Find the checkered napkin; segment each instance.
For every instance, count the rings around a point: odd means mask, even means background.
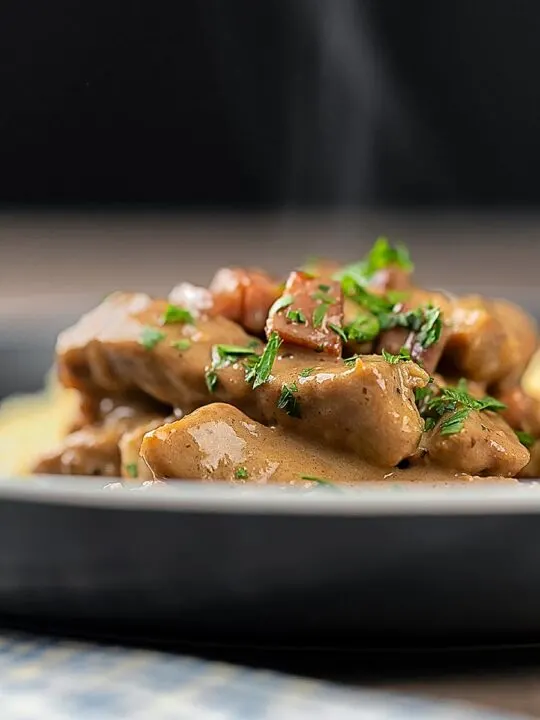
[[[170,654],[69,642],[19,635],[0,635],[0,720],[200,720],[405,720],[509,720],[509,716],[486,713],[466,706],[433,703],[406,696],[344,688],[336,685]]]

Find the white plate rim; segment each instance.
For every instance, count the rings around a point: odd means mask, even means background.
[[[105,509],[189,513],[196,512],[215,513],[336,516],[368,517],[372,516],[495,515],[540,514],[540,483],[535,482],[504,486],[486,484],[470,487],[399,487],[399,482],[382,488],[375,482],[342,491],[324,487],[308,492],[293,488],[285,490],[272,487],[232,487],[225,485],[183,481],[176,481],[165,487],[142,489],[103,490],[104,480],[82,477],[50,476],[46,477],[0,479],[0,502],[11,501],[67,506],[90,507]]]

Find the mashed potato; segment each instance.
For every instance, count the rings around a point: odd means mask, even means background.
[[[540,401],[540,351],[537,351],[531,360],[528,367],[523,376],[522,383],[523,388],[528,395]]]
[[[45,388],[41,393],[13,396],[0,403],[0,477],[9,477],[28,474],[37,459],[52,448],[64,437],[78,410],[78,392],[62,388],[52,373],[48,376]]]

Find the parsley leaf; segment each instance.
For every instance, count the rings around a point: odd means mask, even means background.
[[[423,320],[416,337],[416,342],[425,349],[426,349],[435,344],[440,338],[442,330],[442,320],[440,308],[427,306],[427,307],[423,309]]]
[[[375,242],[367,257],[367,263],[370,271],[373,273],[379,270],[384,269],[391,265],[395,265],[406,271],[412,271],[414,267],[409,254],[408,250],[405,245],[401,243],[397,243],[393,247],[386,237],[380,236]]]
[[[169,303],[161,319],[162,324],[166,325],[167,324],[179,323],[194,324],[194,318],[190,311],[184,308]]]
[[[208,368],[205,372],[205,382],[208,389],[210,393],[214,393],[218,381],[218,377],[216,371],[212,368]]]
[[[301,479],[309,481],[314,482],[322,486],[336,487],[334,485],[334,484],[327,480],[323,478],[317,477],[319,476],[305,475],[300,475]]]
[[[178,340],[174,341],[171,342],[171,347],[172,347],[181,351],[183,351],[187,350],[191,346],[191,342],[188,338],[183,338]]]
[[[232,345],[218,344],[213,347],[213,352],[215,352],[221,363],[233,363],[240,357],[256,355],[252,346],[248,346],[248,347]]]
[[[462,429],[465,421],[473,409],[469,407],[465,407],[454,411],[440,424],[440,435],[447,435],[459,433]]]
[[[416,343],[425,349],[436,343],[439,339],[442,331],[442,320],[440,308],[428,305],[405,312],[384,312],[380,313],[378,318],[382,330],[385,330],[397,327],[402,327],[416,333]]]
[[[134,479],[138,477],[138,465],[135,461],[135,463],[129,463],[124,466],[126,472],[129,477]]]
[[[535,437],[530,434],[524,431],[515,431],[516,435],[521,443],[527,448],[529,449],[533,446],[535,442]]]
[[[382,349],[382,355],[385,360],[391,364],[396,364],[401,361],[411,360],[411,356],[410,352],[407,348],[403,347],[400,350],[398,355],[394,355],[388,352],[384,349]]]
[[[212,362],[205,372],[205,380],[207,387],[210,392],[214,392],[218,381],[217,370],[238,362],[240,358],[251,361],[253,363],[258,362],[259,356],[255,353],[252,343],[248,347],[232,345],[219,344],[212,347]]]
[[[246,468],[244,467],[238,467],[235,471],[235,478],[238,479],[247,479],[248,477],[248,472]]]
[[[140,335],[139,342],[142,345],[148,350],[154,349],[157,344],[163,340],[167,336],[163,332],[157,329],[150,326],[145,326],[142,330]]]
[[[365,258],[360,261],[346,266],[339,271],[334,275],[334,279],[342,281],[347,278],[354,281],[361,286],[367,285],[376,273],[393,265],[398,267],[408,272],[412,272],[414,267],[407,249],[403,244],[397,244],[393,246],[389,243],[388,239],[384,237],[379,237]]]
[[[368,291],[363,287],[354,281],[344,280],[342,284],[343,288],[344,294],[349,297],[355,302],[370,312],[376,315],[383,313],[390,313],[395,304],[383,296],[377,295]]]
[[[463,429],[464,423],[472,411],[498,411],[506,408],[505,404],[494,398],[487,396],[481,399],[477,399],[470,395],[466,389],[466,381],[460,380],[457,387],[447,387],[441,388],[440,393],[427,402],[425,412],[440,417],[446,416],[440,424],[440,434],[447,435],[458,433]]]
[[[278,409],[284,410],[289,416],[297,418],[301,417],[300,409],[298,399],[295,395],[298,391],[297,385],[294,382],[288,385],[286,384],[282,385],[280,396],[277,405]]]
[[[294,310],[290,309],[286,314],[286,319],[292,323],[305,324],[307,323],[306,317],[301,309]]]
[[[328,323],[328,327],[336,333],[342,340],[342,341],[346,343],[348,339],[347,335],[344,329],[341,327],[333,323]]]
[[[313,293],[312,292],[311,299],[330,305],[336,302],[336,298],[332,297],[326,292],[320,290]],[[318,286],[321,287],[328,287],[326,286]]]
[[[316,328],[322,326],[329,308],[329,304],[325,303],[322,303],[315,308],[313,312],[312,319],[313,326]]]
[[[294,297],[290,294],[283,295],[274,302],[269,311],[269,315],[273,316],[275,314],[281,310],[291,305],[294,301]]]
[[[374,315],[366,314],[356,316],[355,320],[347,324],[344,329],[348,340],[351,341],[360,343],[369,341],[375,338],[380,333],[380,325],[378,320]]]
[[[420,388],[416,388],[414,391],[415,399],[417,407],[421,415],[427,410],[427,406],[429,402],[433,396],[433,389],[431,382],[424,387]]]
[[[313,367],[307,367],[309,368],[304,368],[304,369],[300,371],[299,376],[302,377],[307,377],[311,375],[315,368]]]
[[[273,331],[270,335],[264,351],[257,361],[250,363],[246,373],[246,380],[252,383],[253,389],[265,383],[269,377],[280,346],[282,341],[277,332]]]

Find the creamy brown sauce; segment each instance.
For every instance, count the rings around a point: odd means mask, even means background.
[[[320,262],[312,275],[294,271],[284,283],[260,270],[230,267],[218,272],[208,290],[182,283],[170,296],[183,305],[184,320],[167,321],[168,301],[139,293],[115,293],[58,338],[57,361],[61,383],[80,392],[84,409],[75,431],[37,467],[46,472],[122,472],[127,477],[174,479],[286,485],[381,483],[465,483],[531,474],[540,468],[540,452],[535,444],[532,462],[522,436],[530,433],[529,444],[540,436],[540,402],[521,393],[520,378],[539,342],[535,324],[519,307],[473,295],[459,298],[413,286],[409,266],[378,242],[371,286],[352,286],[334,277],[335,263]],[[348,325],[367,318],[376,331],[356,336]],[[464,399],[450,400],[449,385],[465,379]],[[272,337],[278,342],[265,374],[258,366],[262,356],[272,345]],[[154,403],[154,410],[138,418],[137,402]],[[125,406],[123,410],[103,410],[108,397]],[[421,404],[424,392],[443,405]],[[405,299],[388,301],[390,291],[400,291]],[[495,404],[508,397],[506,409]],[[381,252],[391,259],[381,266]],[[487,394],[497,399],[483,406]],[[177,408],[179,419],[167,423]],[[447,423],[461,414],[453,429]]]

